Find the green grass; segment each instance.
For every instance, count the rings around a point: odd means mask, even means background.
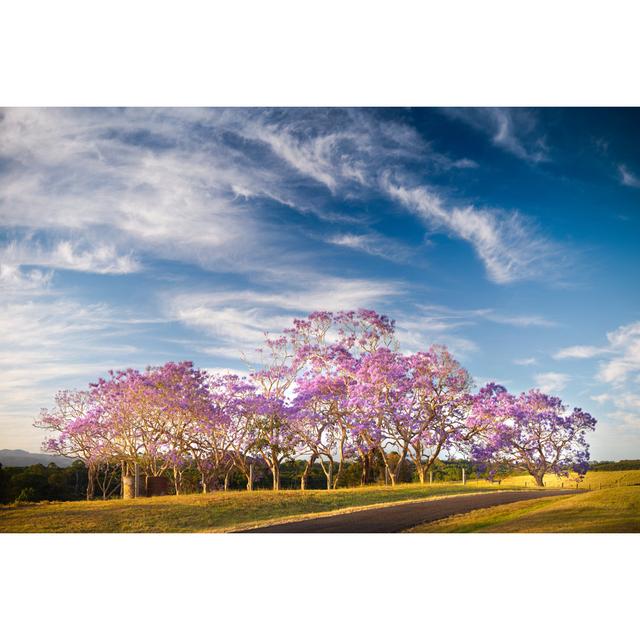
[[[530,533],[597,533],[640,532],[640,486],[627,486],[597,490],[569,496],[543,498],[479,510],[416,527],[410,532],[427,533],[449,533],[490,532],[513,533],[517,532]]]
[[[118,500],[82,502],[56,502],[5,506],[0,508],[0,532],[191,532],[224,531],[268,522],[307,517],[311,515],[401,501],[426,499],[460,493],[497,490],[497,485],[481,487],[451,483],[429,485],[407,484],[392,487],[379,486],[331,491],[304,491],[295,490],[246,492],[242,491],[219,492],[203,495],[171,496],[130,500]]]

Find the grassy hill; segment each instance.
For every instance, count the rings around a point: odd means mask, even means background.
[[[315,490],[311,491],[287,490],[275,492],[269,490],[216,492],[205,495],[170,496],[129,500],[116,500],[83,502],[57,502],[13,505],[0,507],[0,532],[189,532],[226,531],[268,522],[302,518],[324,513],[408,500],[421,500],[465,492],[494,491],[498,489],[497,485],[481,487],[463,486],[459,483],[444,483],[431,485],[406,484],[395,486],[374,486],[352,489],[340,489],[333,491]]]
[[[475,532],[526,533],[597,533],[640,532],[640,486],[624,486],[591,491],[576,495],[544,498],[480,510],[414,528],[410,532],[427,533],[470,533]]]

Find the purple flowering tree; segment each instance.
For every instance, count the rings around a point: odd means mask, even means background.
[[[470,427],[476,431],[476,442],[473,449],[476,459],[487,463],[504,462],[524,469],[532,476],[538,486],[544,486],[544,476],[549,473],[567,477],[572,470],[581,476],[588,470],[589,450],[586,435],[595,429],[596,421],[591,415],[578,408],[569,411],[560,398],[544,394],[538,390],[531,390],[518,396],[511,395],[500,385],[491,384],[482,388],[475,397],[468,419]]]
[[[183,469],[197,471],[203,493],[222,483],[226,490],[233,467],[245,475],[249,491],[253,488],[255,467],[271,472],[274,490],[280,489],[280,467],[285,460],[301,457],[305,462],[300,484],[304,490],[313,464],[320,463],[329,489],[338,487],[348,458],[361,461],[363,484],[373,459],[380,459],[392,484],[398,483],[405,460],[412,460],[421,483],[442,452],[460,451],[490,466],[497,464],[525,468],[541,486],[547,473],[585,473],[589,457],[586,435],[595,428],[595,419],[578,408],[569,412],[559,399],[533,390],[515,397],[499,385],[489,384],[472,397],[470,375],[442,345],[408,355],[399,352],[393,320],[368,309],[333,313],[321,310],[296,321],[278,337],[266,337],[264,347],[258,351],[259,366],[247,377],[210,375],[188,362],[170,363],[140,371],[129,369],[110,373],[83,392],[60,391],[52,411],[43,410],[35,424],[53,433],[44,444],[46,450],[84,461],[89,473],[88,497],[93,496],[96,482],[106,496],[110,473],[120,468],[123,476],[139,468],[147,477],[165,475],[172,471],[176,493],[180,493]]]
[[[474,434],[466,419],[471,400],[470,394],[471,378],[467,370],[458,363],[444,346],[433,345],[427,352],[420,352],[406,358],[409,379],[407,389],[411,428],[408,451],[411,459],[415,466],[420,483],[424,484],[426,475],[442,452],[456,448],[460,448],[470,441]]]
[[[106,499],[114,479],[113,469],[110,463],[112,455],[109,446],[109,433],[99,408],[92,404],[91,393],[87,391],[64,390],[56,393],[53,410],[43,409],[33,425],[52,432],[52,436],[47,438],[43,444],[43,451],[82,461],[87,468],[88,480],[86,496],[88,500],[93,499],[97,485]]]

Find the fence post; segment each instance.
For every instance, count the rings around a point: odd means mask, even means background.
[[[466,474],[465,469],[466,468],[462,467],[462,484],[465,485],[466,483]]]

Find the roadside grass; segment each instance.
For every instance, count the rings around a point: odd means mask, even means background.
[[[621,486],[640,485],[640,470],[632,470],[628,471],[588,471],[583,481],[578,484],[577,488],[595,490]],[[527,474],[505,478],[499,486],[503,488],[525,488],[529,489],[536,488],[533,478]],[[544,479],[545,488],[576,488],[576,483],[569,478],[564,478],[553,475],[546,475]],[[487,480],[481,480],[469,479],[468,485],[479,487],[491,485]]]
[[[251,492],[235,491],[193,495],[85,502],[55,502],[31,504],[17,504],[0,507],[0,532],[106,532],[219,532],[269,523],[386,503],[433,498],[455,494],[494,491],[503,487],[488,484],[480,488],[470,484],[463,486],[459,483],[436,483],[432,485],[406,484],[395,486],[378,486],[330,491],[314,490],[283,490],[278,492],[263,490]]]
[[[105,532],[220,532],[295,519],[404,501],[434,498],[457,494],[516,489],[534,489],[532,477],[516,476],[503,481],[500,485],[471,479],[465,486],[458,482],[435,483],[431,485],[407,484],[395,486],[372,486],[332,491],[314,490],[305,491],[289,490],[274,492],[270,490],[217,492],[205,495],[170,496],[129,500],[115,500],[84,502],[57,502],[0,506],[0,532]],[[619,485],[640,485],[640,471],[589,471],[581,487],[615,487]],[[530,507],[533,511],[568,498],[543,498],[530,503],[524,502],[495,509],[520,510]],[[547,475],[545,482],[547,488],[574,488],[575,484]]]
[[[574,495],[543,498],[479,510],[419,526],[408,531],[414,533],[470,533],[474,532],[527,533],[640,533],[640,486],[625,486],[592,491]]]

